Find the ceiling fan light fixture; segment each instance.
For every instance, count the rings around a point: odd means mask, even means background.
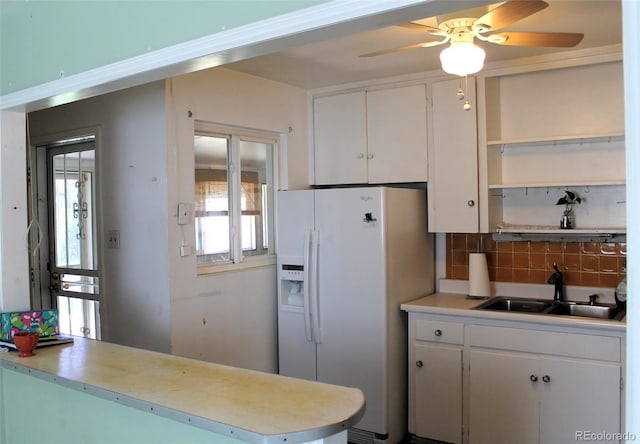
[[[460,41],[458,42],[452,42],[451,45],[440,53],[440,58],[443,70],[447,73],[462,76],[473,74],[481,70],[483,66],[485,57],[485,52],[483,49],[472,42]]]

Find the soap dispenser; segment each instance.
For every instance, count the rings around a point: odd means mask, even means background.
[[[627,284],[626,273],[625,275],[618,284],[614,293],[615,300],[618,307],[622,309],[626,309],[627,291]],[[626,272],[626,260],[623,265]]]

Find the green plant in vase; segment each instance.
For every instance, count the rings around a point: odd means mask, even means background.
[[[577,193],[567,190],[565,192],[565,196],[561,197],[557,202],[556,205],[565,205],[565,207],[562,218],[560,224],[560,229],[570,229],[575,228],[575,219],[574,210],[575,206],[580,204],[582,201],[581,197],[579,197]]]

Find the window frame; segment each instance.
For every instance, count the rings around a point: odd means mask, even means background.
[[[281,189],[282,185],[287,179],[281,175],[279,167],[286,151],[286,134],[272,131],[255,129],[196,120],[193,133],[194,137],[198,135],[227,138],[229,142],[227,157],[227,166],[230,198],[229,205],[229,216],[230,256],[229,260],[212,262],[197,262],[197,275],[199,276],[238,270],[271,266],[276,263],[275,244],[275,198],[276,190]],[[271,145],[271,161],[266,168],[272,173],[267,175],[267,186],[272,191],[267,194],[267,224],[269,228],[264,238],[270,247],[268,254],[258,255],[245,255],[242,250],[240,233],[241,229],[241,169],[239,141],[263,143]],[[192,242],[196,239],[195,213],[194,218]],[[198,166],[194,164],[194,193],[195,191],[195,172]],[[194,147],[194,163],[195,161],[195,145]]]

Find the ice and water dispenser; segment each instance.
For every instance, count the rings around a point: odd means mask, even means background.
[[[280,278],[279,281],[280,289],[279,287],[280,302],[280,306],[303,307],[304,303],[304,295],[305,277],[304,264],[281,263],[279,269]]]

